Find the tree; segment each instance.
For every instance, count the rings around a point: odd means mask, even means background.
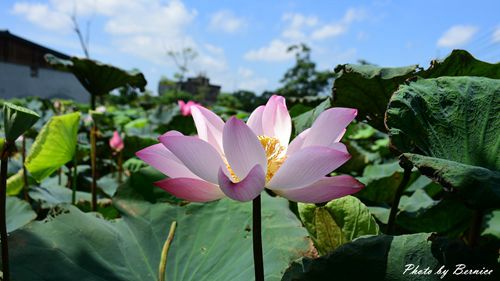
[[[70,16],[73,26],[72,25],[73,30],[76,34],[77,35],[83,52],[86,58],[90,58],[89,50],[90,32],[91,19],[86,20],[86,29],[85,36],[84,36],[78,20],[76,1],[73,4],[73,12]]]
[[[178,69],[178,73],[175,73],[174,76],[179,82],[183,82],[186,74],[189,70],[189,65],[197,56],[198,55],[196,51],[191,48],[187,47],[189,48],[184,48],[180,51],[168,51],[167,54],[172,60],[174,62]]]
[[[242,110],[249,112],[253,111],[256,107],[260,105],[265,104],[266,100],[263,99],[262,96],[257,96],[254,92],[242,90],[238,90],[240,91],[237,91],[232,94],[239,102]]]
[[[311,59],[311,50],[306,44],[301,44],[299,45],[293,45],[288,48],[288,52],[295,52],[295,57],[296,61],[294,66],[288,70],[286,72],[280,81],[284,85],[276,91],[279,94],[288,97],[295,97],[316,96],[329,90],[334,78],[334,72],[329,70],[323,71],[316,71],[316,64]]]
[[[233,94],[226,93],[222,93],[218,95],[217,99],[217,103],[218,105],[234,109],[241,109],[242,107],[241,101],[237,99]]]

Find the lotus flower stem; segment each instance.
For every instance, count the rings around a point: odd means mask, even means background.
[[[123,173],[123,153],[121,150],[118,154],[118,183],[120,184],[122,183]]]
[[[73,161],[73,168],[72,183],[71,181],[72,187],[72,204],[75,205],[76,201],[76,195],[77,177],[77,153],[75,153]],[[78,148],[75,150],[78,151]]]
[[[166,262],[167,262],[168,253],[170,245],[174,237],[175,232],[176,228],[176,221],[173,221],[171,225],[167,239],[164,245],[162,250],[160,263],[159,266],[159,281],[164,281],[165,279]]]
[[[91,110],[95,110],[96,108],[96,96],[93,94],[91,94],[91,100],[90,104]]]
[[[24,186],[23,190],[24,196],[25,201],[29,202],[28,189],[29,185],[28,183],[27,170],[25,166],[26,154],[26,137],[23,136],[22,141],[22,151],[23,177]]]
[[[60,168],[57,170],[58,178],[58,185],[60,185],[61,187],[62,183],[62,168]]]
[[[91,202],[91,207],[92,211],[96,211],[97,210],[97,206],[96,185],[96,176],[97,178],[96,171],[96,134],[97,128],[95,124],[96,123],[94,123],[91,129],[90,135],[91,143],[91,173],[92,175],[91,192],[92,197]]]
[[[481,233],[481,229],[484,217],[484,212],[481,210],[476,210],[473,217],[472,222],[471,228],[469,230],[469,235],[468,239],[469,245],[473,247],[477,246],[478,241]]]
[[[6,186],[8,166],[8,153],[10,145],[7,141],[4,144],[3,149],[1,153],[1,161],[0,184],[0,206],[1,210],[0,215],[0,235],[2,250],[2,263],[3,281],[10,281],[9,266],[8,241],[6,223]]]
[[[261,224],[261,197],[259,194],[253,201],[253,231],[252,235],[253,239],[254,268],[255,272],[255,281],[264,281],[264,275],[263,256],[262,247]]]
[[[387,234],[393,234],[396,217],[397,213],[399,209],[398,207],[399,205],[400,199],[409,181],[411,174],[411,167],[405,167],[404,170],[403,178],[398,187],[392,204],[388,222],[387,229]]]

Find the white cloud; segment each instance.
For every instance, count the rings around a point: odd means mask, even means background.
[[[63,30],[68,31],[71,24],[69,15],[62,14],[57,11],[52,10],[47,4],[33,3],[34,4],[29,3],[22,2],[18,3],[15,3],[11,11],[14,15],[20,15],[24,16],[27,20],[34,24],[50,30]]]
[[[340,35],[348,31],[350,25],[355,21],[361,21],[365,16],[365,11],[361,9],[350,8],[346,12],[344,16],[340,21],[324,25],[316,30],[310,35],[313,40],[321,40]]]
[[[167,2],[159,0],[109,0],[105,1],[85,0],[74,1],[60,0],[51,0],[47,3],[21,2],[15,3],[11,13],[25,17],[29,21],[45,29],[65,31],[71,30],[72,24],[70,18],[74,13],[79,19],[92,18],[97,15],[104,19],[104,30],[109,34],[111,39],[119,50],[151,60],[158,64],[159,58],[164,57],[167,49],[179,50],[185,47],[191,47],[195,45],[194,40],[187,35],[185,31],[186,27],[193,21],[197,14],[196,10],[190,10],[179,0],[171,0]]]
[[[269,82],[266,78],[260,77],[255,77],[254,72],[253,70],[243,67],[239,67],[237,72],[238,76],[236,80],[238,81],[235,87],[235,89],[242,90],[248,90],[256,92],[261,92],[268,86]]]
[[[222,56],[224,55],[224,49],[222,47],[218,47],[214,45],[210,44],[205,44],[204,46],[207,51],[212,54]]]
[[[293,40],[303,40],[307,37],[304,30],[305,29],[316,26],[318,23],[318,18],[314,16],[305,16],[301,14],[295,13],[288,13],[282,16],[283,21],[288,22],[288,25],[282,33],[282,37]]]
[[[337,36],[345,32],[346,31],[346,27],[344,25],[340,24],[329,24],[331,25],[326,25],[314,31],[311,36],[313,40],[314,39],[319,40]]]
[[[500,41],[500,27],[499,25],[493,33],[492,36],[492,42],[495,43],[499,43]]]
[[[250,69],[242,67],[241,67],[239,68],[238,69],[238,75],[241,77],[245,78],[249,78],[253,76],[254,74],[254,72]]]
[[[269,82],[266,78],[256,77],[255,78],[251,78],[246,80],[240,81],[237,86],[238,89],[245,90],[253,91],[258,93],[261,92],[266,89],[266,88],[269,83]]]
[[[366,11],[363,9],[353,8],[349,8],[344,16],[342,21],[347,24],[357,21],[363,20],[366,16]]]
[[[202,54],[195,62],[196,62],[198,66],[194,67],[199,72],[223,72],[228,70],[227,62],[226,61],[224,57],[215,56],[207,55]]]
[[[473,37],[478,30],[478,28],[474,26],[468,25],[455,25],[448,29],[441,37],[437,42],[437,47],[446,47],[450,48],[462,46],[468,43]]]
[[[255,50],[251,50],[244,55],[244,59],[251,61],[265,61],[280,62],[288,60],[293,58],[293,54],[287,51],[289,44],[279,39],[271,41],[269,45]]]
[[[57,30],[64,32],[71,30],[72,24],[69,17],[76,12],[78,19],[95,18],[103,22],[104,30],[109,36],[110,49],[145,60],[150,63],[153,68],[174,70],[175,64],[166,56],[167,51],[179,51],[189,46],[199,54],[190,65],[190,75],[205,73],[216,83],[221,83],[225,87],[231,83],[237,83],[235,75],[230,72],[223,48],[194,40],[187,30],[197,16],[197,11],[186,7],[181,0],[109,0],[105,1],[85,0],[74,1],[60,0],[51,0],[44,4],[40,4],[32,2],[21,2],[13,5],[12,13],[23,17],[34,24],[44,29]],[[51,22],[51,18],[60,21]],[[93,47],[91,43],[90,49],[92,54]]]
[[[362,9],[350,8],[345,13],[341,19],[336,22],[325,24],[321,24],[318,17],[309,15],[309,16],[297,13],[287,13],[283,15],[282,20],[286,22],[286,26],[279,37],[275,38],[266,46],[248,51],[244,56],[244,59],[251,61],[282,62],[293,58],[294,54],[287,52],[289,46],[300,43],[305,43],[309,45],[313,45],[318,41],[337,36],[347,32],[350,26],[353,22],[365,19],[365,11]],[[315,46],[316,50],[319,47]]]
[[[211,16],[210,23],[209,27],[213,30],[221,31],[229,33],[232,33],[240,30],[244,27],[245,23],[243,19],[236,17],[231,11],[227,10],[222,10],[217,12]]]
[[[138,7],[132,11],[124,11],[113,15],[106,24],[105,28],[107,32],[117,35],[121,35],[143,33],[154,34],[157,36],[164,36],[169,34],[173,34],[168,37],[173,37],[180,34],[184,27],[192,21],[196,15],[196,12],[187,10],[185,6],[179,1],[170,1],[168,4],[164,5],[158,2],[152,5],[143,5]]]

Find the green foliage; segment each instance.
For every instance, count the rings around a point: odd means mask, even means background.
[[[298,203],[299,213],[302,221],[309,232],[314,242],[316,248],[322,256],[329,253],[341,245],[363,235],[375,235],[379,234],[379,228],[367,207],[356,198],[351,195],[328,202],[325,206],[319,207],[313,204]]]
[[[111,197],[114,195],[119,185],[117,177],[117,173],[112,173],[114,174],[106,174],[108,175],[102,177],[97,181],[97,185],[100,190],[101,190],[107,195]]]
[[[23,177],[24,177],[24,173],[23,169],[19,169],[18,172],[11,176],[7,179],[7,185],[6,194],[10,196],[14,196],[19,194],[23,189],[25,185]],[[32,176],[28,175],[28,184],[33,184],[35,181]]]
[[[123,167],[124,169],[129,171],[132,172],[137,172],[141,169],[147,167],[147,164],[141,160],[137,158],[129,158],[128,160],[124,162]]]
[[[156,280],[161,251],[169,230],[170,223],[175,220],[178,224],[174,239],[170,249],[166,270],[166,280],[253,280],[253,259],[249,226],[251,222],[251,203],[244,204],[227,199],[205,204],[194,203],[183,206],[168,204],[152,204],[137,198],[123,196],[117,200],[121,218],[111,221],[107,221],[92,214],[86,214],[71,206],[60,208],[58,213],[41,222],[35,222],[11,234],[10,241],[11,245],[12,275],[21,280],[65,280],[77,277],[82,280]],[[299,257],[309,246],[306,237],[307,233],[289,210],[287,200],[263,196],[263,234],[266,280],[278,280],[291,261]],[[138,190],[150,186],[149,172],[144,173],[140,172],[137,178],[134,174],[127,184]],[[46,270],[56,266],[64,270]]]
[[[46,185],[33,188],[29,191],[29,195],[31,199],[39,203],[41,208],[48,209],[62,205],[72,203],[72,193],[71,189],[62,186],[56,185]],[[76,204],[80,204],[86,202],[91,202],[91,194],[88,192],[76,191]],[[109,199],[99,199],[97,204],[102,204],[109,203]]]
[[[296,61],[294,66],[288,70],[286,72],[280,82],[284,85],[276,91],[278,94],[286,97],[298,97],[315,96],[328,91],[335,76],[334,73],[328,70],[324,71],[316,71],[316,64],[311,59],[311,50],[306,44],[302,44],[298,45],[294,45],[288,48],[288,52],[294,52]]]
[[[292,119],[295,131],[295,135],[299,134],[308,128],[310,128],[318,116],[324,111],[331,107],[331,104],[330,99],[327,99],[324,101],[316,107],[311,110],[308,111],[297,116]]]
[[[225,107],[237,109],[238,108],[242,108],[242,104],[240,102],[234,95],[225,93],[222,93],[218,95],[217,100],[217,104]]]
[[[481,76],[499,79],[499,65],[478,61],[465,51],[456,50],[444,60],[434,61],[429,69],[423,70],[416,66],[398,68],[346,65],[338,66],[333,99],[319,94],[330,88],[332,73],[317,71],[306,45],[291,47],[296,53],[296,64],[285,74],[284,85],[277,94],[287,94],[287,106],[293,121],[295,135],[310,127],[319,114],[333,106],[358,108],[359,120],[349,125],[342,139],[352,157],[331,175],[349,174],[367,185],[361,192],[324,204],[289,204],[287,200],[263,195],[263,231],[266,280],[440,280],[438,275],[404,275],[405,266],[410,263],[435,270],[443,265],[452,270],[458,262],[470,268],[498,268],[500,180],[498,151],[499,145],[499,80],[468,76]],[[179,225],[168,258],[166,280],[253,280],[251,203],[240,203],[225,199],[205,204],[193,203],[177,198],[153,184],[166,177],[135,157],[135,152],[158,142],[157,137],[171,129],[190,135],[197,134],[192,116],[181,116],[177,102],[203,99],[203,90],[196,96],[179,91],[173,81],[168,81],[164,95],[141,94],[125,83],[118,94],[99,96],[107,111],[97,115],[85,105],[60,100],[56,102],[35,98],[14,99],[10,101],[40,114],[40,118],[24,135],[29,158],[37,165],[28,169],[39,182],[28,173],[30,205],[14,197],[8,198],[8,223],[14,277],[24,280],[156,280],[160,252],[172,221]],[[267,91],[258,96],[254,92],[238,91],[231,94],[222,94],[210,109],[226,121],[231,115],[244,119],[258,106],[264,104],[276,92]],[[88,112],[99,129],[97,141],[98,204],[96,212],[91,213],[89,188],[91,183],[89,131],[92,124],[88,117],[82,125],[74,112],[74,127],[66,123],[56,126],[54,121],[65,116],[55,116],[78,111]],[[398,236],[383,235],[403,172],[395,157],[414,166],[409,182],[402,192],[393,229]],[[24,188],[21,154],[19,148],[10,150],[7,193],[14,196]],[[125,182],[119,186],[117,179],[117,155],[112,152],[108,142],[115,130],[121,132],[125,145],[122,155]],[[99,71],[112,70],[87,61],[82,73],[102,81]],[[66,70],[79,68],[73,61],[59,61]],[[75,157],[78,170],[76,178],[71,177],[74,163],[63,164]],[[70,206],[73,182],[76,187],[76,207]],[[72,149],[73,141],[79,143],[77,157]],[[384,114],[390,135],[385,133]],[[48,177],[58,167],[62,172]],[[100,88],[110,83],[97,81]],[[35,215],[44,220],[31,222]],[[461,240],[476,246],[470,249]],[[4,124],[3,115],[0,111],[0,125]],[[445,279],[454,280],[451,271]],[[32,140],[41,131],[32,147]],[[85,72],[96,68],[95,74]],[[474,240],[475,232],[482,237]]]
[[[500,205],[500,172],[497,170],[491,170],[478,166],[468,165],[457,162],[439,158],[423,156],[416,154],[404,153],[403,157],[408,160],[416,167],[420,170],[422,174],[427,176],[439,183],[449,190],[455,191],[460,199],[472,207],[481,209],[496,208]]]
[[[333,103],[338,107],[349,107],[358,109],[358,120],[364,120],[373,127],[380,131],[385,131],[384,122],[384,115],[390,98],[393,92],[405,81],[416,74],[418,69],[417,65],[393,68],[383,68],[372,65],[358,65],[347,64],[338,66],[334,69],[337,76],[334,82],[333,95]]]
[[[142,135],[146,134],[151,131],[149,125],[149,120],[146,118],[140,118],[131,121],[127,123],[124,127],[125,131],[129,134],[134,134],[134,133]]]
[[[20,136],[29,129],[37,122],[40,117],[38,114],[33,111],[23,107],[15,105],[11,103],[5,102],[3,105],[3,112],[4,126],[5,140],[9,143],[13,142]]]
[[[6,220],[7,232],[9,233],[27,224],[32,221],[36,218],[36,213],[32,210],[30,205],[26,202],[15,197],[8,196],[6,199]]]
[[[399,213],[397,217],[397,224],[401,227],[409,231],[416,232],[435,232],[441,234],[445,234],[451,237],[457,237],[462,234],[467,227],[472,218],[472,211],[456,200],[434,200],[422,189],[418,189],[410,196],[402,196],[399,206]]]
[[[427,78],[435,78],[445,76],[474,76],[491,78],[496,79],[500,79],[500,63],[492,64],[475,59],[471,54],[464,50],[453,50],[449,56],[442,60],[435,60],[431,62],[431,66],[426,70],[418,74],[422,77]]]
[[[392,98],[387,111],[387,122],[392,143],[400,152],[412,152],[417,154],[407,153],[403,156],[414,164],[424,175],[428,176],[441,183],[444,187],[453,189],[459,193],[460,197],[470,204],[482,208],[500,207],[500,187],[498,183],[500,179],[500,159],[498,155],[500,144],[500,120],[496,114],[500,109],[500,81],[486,78],[470,77],[442,77],[435,79],[422,79],[401,87]]]
[[[385,203],[392,204],[397,189],[403,177],[403,170],[397,161],[393,162],[373,165],[367,165],[364,170],[363,176],[359,179],[366,187],[355,195],[358,197],[373,203]]]
[[[126,136],[124,139],[124,148],[123,153],[125,158],[127,158],[134,157],[136,152],[142,149],[147,147],[158,143],[158,140],[153,138],[146,137],[142,137],[137,135],[132,135],[130,136]]]
[[[66,163],[73,159],[75,153],[77,141],[77,135],[80,122],[80,113],[72,113],[64,115],[52,117],[50,121],[43,127],[34,142],[26,159],[25,166],[32,176],[39,182],[47,177]]]
[[[434,281],[441,280],[442,275],[436,273],[442,266],[450,270],[443,280],[456,280],[457,276],[452,274],[457,264],[471,265],[476,269],[486,268],[491,269],[497,268],[497,251],[493,245],[477,248],[466,247],[462,241],[439,238],[427,233],[419,233],[408,235],[394,236],[382,235],[359,238],[338,248],[329,255],[315,259],[304,258],[300,261],[293,263],[283,276],[282,281],[309,281],[324,280],[325,277],[329,276],[337,280],[371,280],[400,281],[413,280]],[[411,270],[405,271],[408,265],[419,266],[420,271],[429,267],[433,274],[410,274]],[[482,278],[477,280],[496,280],[494,271],[492,276],[475,276]],[[467,280],[475,280],[469,275]]]
[[[374,65],[358,65],[346,64],[337,66],[335,70],[337,77],[334,82],[333,97],[335,106],[358,108],[358,118],[365,120],[373,127],[381,131],[385,131],[384,120],[384,115],[391,95],[405,82],[418,76],[425,78],[435,78],[443,76],[472,76],[487,77],[496,79],[500,79],[500,63],[495,64],[491,64],[477,60],[465,50],[454,50],[445,60],[433,61],[429,69],[423,70],[416,65],[404,67],[389,68],[385,67],[378,67]]]
[[[175,89],[171,89],[160,93],[159,100],[162,104],[165,104],[176,103],[180,100],[182,100],[186,102],[190,100],[195,101],[200,101],[200,97],[199,96],[195,96],[190,93],[182,91]]]
[[[240,91],[233,92],[232,94],[238,101],[241,105],[239,109],[243,110],[247,112],[251,112],[256,108],[261,105],[265,104],[267,101],[265,95],[257,96],[254,92],[242,90],[238,90]]]
[[[91,95],[97,96],[104,95],[117,88],[125,86],[129,86],[134,88],[138,88],[142,91],[145,91],[146,81],[143,74],[137,71],[125,71],[116,67],[98,62],[90,59],[73,57],[69,60],[60,59],[48,53],[45,58],[48,63],[57,68],[63,70],[68,71],[74,74],[80,82]]]
[[[500,239],[500,210],[498,210],[491,212],[486,218],[485,223],[485,227],[482,233],[482,235],[491,235],[499,239]]]

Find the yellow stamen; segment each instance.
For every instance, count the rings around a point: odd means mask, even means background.
[[[265,151],[267,159],[267,164],[266,183],[270,181],[271,179],[276,173],[286,159],[286,155],[284,155],[285,147],[281,145],[278,139],[273,137],[261,136],[257,136],[262,145]]]
[[[258,138],[265,151],[267,160],[266,183],[269,182],[276,173],[286,159],[286,155],[283,155],[285,151],[285,147],[280,144],[279,140],[273,137],[262,136],[258,136]],[[234,172],[228,162],[227,159],[223,158],[225,164],[231,176],[233,182],[237,183],[241,181],[241,180]]]
[[[226,158],[224,157],[223,159],[229,172],[230,172],[231,177],[234,183],[236,183],[240,181],[239,177],[235,174],[228,162]]]

